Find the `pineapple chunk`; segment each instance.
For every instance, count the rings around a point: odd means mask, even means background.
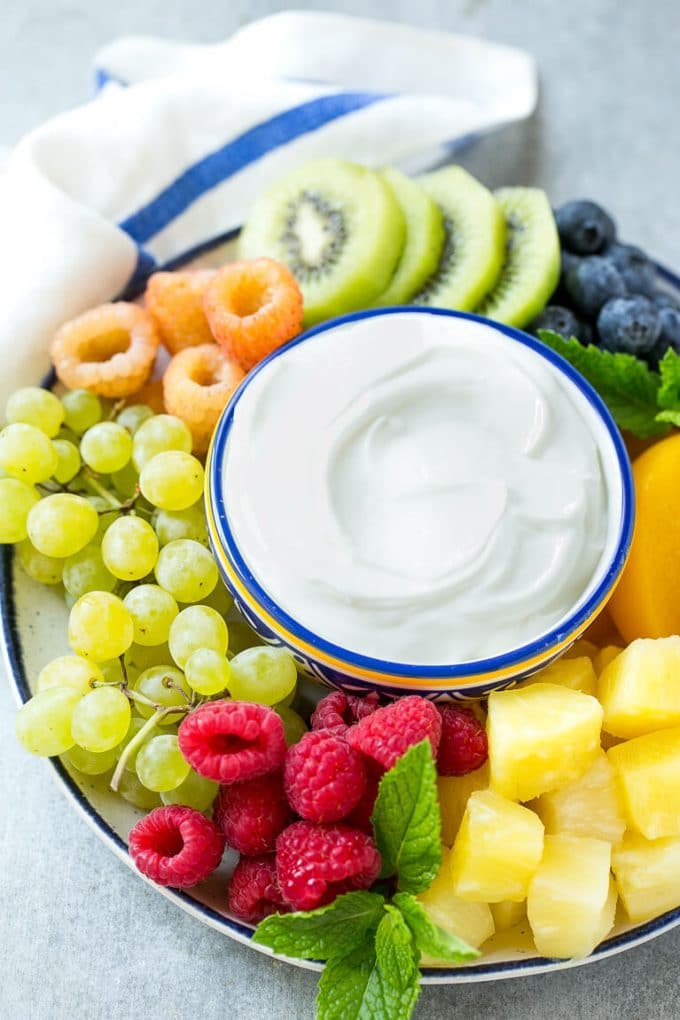
[[[500,794],[511,800],[527,801],[572,782],[585,772],[594,761],[600,748],[602,709],[596,699],[586,694],[553,684],[536,683],[524,688],[495,692],[489,696],[487,729],[489,748],[491,787]]]
[[[603,841],[568,835],[545,836],[545,846],[543,859],[530,884],[527,902],[527,912],[537,949],[544,956],[561,958],[584,957],[590,954],[613,926],[616,901],[616,888],[610,878],[611,845]]]
[[[650,841],[638,834],[628,832],[620,845],[612,851],[612,866],[620,896],[631,921],[639,922],[648,920],[680,906],[680,838],[666,838]]]
[[[592,659],[598,653],[598,648],[596,644],[584,638],[580,638],[563,653],[565,658],[588,657]]]
[[[526,919],[526,901],[517,902],[507,901],[490,904],[491,913],[495,924],[496,932],[506,931],[514,927]]]
[[[635,640],[604,669],[599,681],[599,697],[604,710],[603,728],[613,735],[628,739],[671,727],[680,726],[680,636]]]
[[[446,931],[463,939],[470,945],[477,948],[494,934],[494,921],[488,904],[467,902],[456,896],[453,891],[451,879],[451,850],[442,846],[442,864],[437,875],[428,889],[417,896],[419,900],[432,922]],[[424,955],[421,962],[425,965],[436,962]]]
[[[452,846],[460,827],[470,794],[477,790],[487,789],[489,785],[489,767],[488,761],[478,769],[463,776],[439,776],[437,780],[438,796],[440,807],[442,832],[441,837],[444,844]]]
[[[451,854],[451,873],[454,893],[463,899],[477,902],[494,903],[506,900],[521,902],[526,899],[529,883],[540,863],[543,851],[543,826],[539,818],[530,810],[488,790],[471,793],[463,820]]]
[[[595,697],[597,680],[595,671],[591,659],[585,656],[577,657],[561,658],[536,674],[524,683],[528,685],[536,683],[549,683],[567,687]]]
[[[553,834],[565,833],[602,840],[615,844],[621,840],[626,826],[623,802],[614,771],[604,751],[600,751],[591,767],[579,779],[560,789],[543,795],[531,805],[543,822],[546,833]]]
[[[624,650],[621,646],[612,644],[604,647],[598,652],[593,661],[595,671],[598,677],[611,662],[621,654]]]
[[[607,752],[608,758],[617,773],[623,795],[624,808],[630,827],[650,840],[666,837],[680,836],[680,728],[663,730],[616,745]]]

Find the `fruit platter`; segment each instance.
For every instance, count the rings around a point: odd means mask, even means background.
[[[680,281],[618,235],[613,216],[592,201],[575,200],[556,209],[538,188],[508,187],[493,192],[457,165],[416,178],[327,158],[300,166],[260,195],[238,236],[152,273],[134,292],[66,321],[46,341],[55,371],[9,397],[0,438],[3,654],[19,700],[15,734],[27,752],[44,757],[65,795],[115,854],[178,906],[232,938],[294,964],[319,970],[318,1017],[411,1017],[422,983],[490,980],[573,966],[621,952],[680,923]]]

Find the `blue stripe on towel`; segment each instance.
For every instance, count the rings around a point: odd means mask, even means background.
[[[291,141],[349,113],[357,111],[389,97],[385,93],[346,92],[321,97],[285,111],[250,129],[188,168],[155,198],[118,225],[139,245],[151,239],[205,193],[253,162]]]

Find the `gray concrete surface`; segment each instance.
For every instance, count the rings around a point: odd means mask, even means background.
[[[222,1020],[300,1020],[313,1016],[314,976],[261,957],[192,921],[134,878],[77,818],[50,781],[46,766],[19,753],[13,738],[13,702],[3,681],[0,701],[0,1020]],[[622,233],[670,264],[680,267],[680,131],[678,124],[680,9],[676,0],[563,0],[418,0],[326,0],[323,7],[473,33],[530,48],[539,59],[542,81],[541,109],[531,126],[487,141],[465,160],[488,183],[534,182],[547,187],[556,202],[571,196],[593,196],[607,203],[619,220]],[[117,0],[3,0],[0,36],[0,144],[8,144],[48,115],[82,101],[89,89],[88,60],[96,47],[123,32],[143,32],[201,40],[219,40],[245,21],[282,8],[266,0],[174,0]],[[680,931],[635,951],[577,971],[486,985],[425,989],[416,1013],[419,1020],[461,1017],[479,1020],[670,1020],[678,1017]]]

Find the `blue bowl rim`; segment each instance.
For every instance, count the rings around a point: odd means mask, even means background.
[[[218,538],[240,580],[257,603],[283,628],[293,637],[348,666],[396,677],[421,680],[468,680],[486,674],[521,666],[565,641],[590,619],[612,589],[621,572],[629,551],[633,535],[635,498],[631,465],[622,437],[607,407],[597,392],[571,364],[539,340],[520,330],[472,313],[420,306],[404,305],[355,312],[329,320],[304,332],[272,353],[252,370],[240,385],[225,409],[215,431],[210,461],[209,492]],[[509,652],[466,663],[449,665],[417,665],[383,660],[351,651],[321,637],[302,625],[275,602],[252,573],[240,552],[229,524],[227,511],[219,480],[236,407],[253,378],[270,363],[298,345],[345,324],[364,319],[401,313],[422,314],[463,319],[483,324],[534,351],[569,378],[599,416],[613,445],[622,483],[621,515],[614,555],[601,581],[581,607],[560,624],[537,639]]]

